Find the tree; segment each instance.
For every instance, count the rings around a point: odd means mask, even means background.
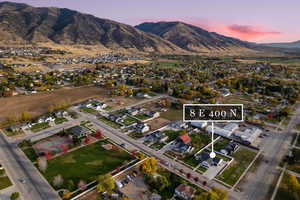
[[[287,173],[287,178],[285,180],[286,186],[287,190],[295,200],[299,200],[300,198],[300,184],[296,176],[295,176],[288,174]]]
[[[19,199],[20,194],[17,192],[13,192],[10,197],[11,200],[15,200]]]
[[[63,196],[64,199],[70,199],[72,195],[72,192],[68,191],[64,191]]]
[[[22,121],[27,121],[31,119],[31,117],[29,113],[30,112],[25,111],[23,113],[22,111],[21,118]]]
[[[37,160],[38,165],[39,169],[43,172],[45,172],[47,168],[47,158],[43,156],[44,157],[39,157]]]
[[[67,187],[69,191],[72,191],[76,188],[74,183],[73,180],[68,180]]]
[[[53,185],[56,187],[58,187],[62,185],[64,181],[61,175],[60,174],[56,176],[55,176],[53,180]]]
[[[166,187],[170,186],[170,182],[168,180],[165,176],[158,176],[155,181],[155,189],[156,187],[158,191],[163,191]]]
[[[98,183],[97,188],[98,192],[102,193],[105,192],[111,193],[112,191],[115,187],[114,180],[111,174],[106,174],[104,175],[100,175],[98,178]]]
[[[141,167],[141,171],[146,174],[151,173],[155,173],[157,170],[157,160],[153,157],[151,157],[147,159],[142,163]]]

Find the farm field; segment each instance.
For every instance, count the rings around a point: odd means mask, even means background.
[[[24,111],[30,111],[30,115],[33,117],[36,117],[48,112],[49,106],[64,100],[71,104],[79,103],[80,102],[86,100],[90,98],[107,98],[107,91],[101,88],[95,87],[81,87],[79,88],[71,88],[61,89],[50,92],[46,92],[29,95],[21,96],[17,96],[5,98],[0,98],[0,106],[1,104],[0,111],[1,115],[0,116],[0,122],[2,122],[8,117],[16,116],[17,115]]]

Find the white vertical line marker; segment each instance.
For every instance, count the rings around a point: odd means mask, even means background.
[[[212,135],[211,133],[212,141],[212,152],[214,152],[214,122],[212,122]]]

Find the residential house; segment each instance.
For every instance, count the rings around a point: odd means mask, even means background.
[[[69,115],[67,111],[61,110],[63,111],[58,111],[54,113],[54,116],[57,118],[68,117],[68,115]]]
[[[188,135],[189,134],[183,134],[185,135],[178,136],[178,137],[175,142],[176,142],[174,146],[173,147],[173,151],[177,152],[181,154],[186,153],[190,153],[193,149],[192,145],[190,145],[191,139]]]
[[[196,189],[190,186],[185,184],[182,184],[178,186],[175,190],[175,195],[185,200],[191,200],[193,199],[195,192],[196,194]]]
[[[145,137],[145,141],[150,142],[156,143],[157,142],[163,142],[167,140],[168,138],[168,136],[167,136],[163,133],[161,131],[157,130],[158,131],[155,131],[151,133],[146,135]]]
[[[172,122],[168,125],[172,128],[177,129],[184,129],[188,128],[188,127],[187,123],[186,123],[181,120],[179,120],[177,121]]]
[[[238,144],[235,142],[231,141],[231,142],[225,145],[225,146],[219,151],[225,155],[230,155],[238,148]]]
[[[185,144],[189,144],[191,141],[191,139],[188,134],[185,134],[178,136],[177,141]]]
[[[159,112],[149,111],[151,112],[147,112],[147,115],[151,118],[156,118],[160,116],[160,113]]]
[[[137,123],[135,127],[135,131],[140,133],[144,133],[150,130],[150,127],[145,123]]]
[[[80,138],[85,137],[93,133],[92,132],[92,131],[85,127],[81,126],[76,126],[72,128],[71,127],[70,132],[71,136],[74,137]]]

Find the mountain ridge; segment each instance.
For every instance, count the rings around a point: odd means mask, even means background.
[[[150,33],[155,34],[169,41],[186,50],[193,51],[197,51],[203,49],[203,48],[224,50],[228,49],[232,47],[237,47],[252,48],[249,42],[242,41],[238,39],[230,37],[225,36],[214,32],[209,32],[199,27],[184,23],[179,21],[167,22],[162,21],[160,22],[148,22],[142,23],[136,26],[135,27],[143,31]]]

